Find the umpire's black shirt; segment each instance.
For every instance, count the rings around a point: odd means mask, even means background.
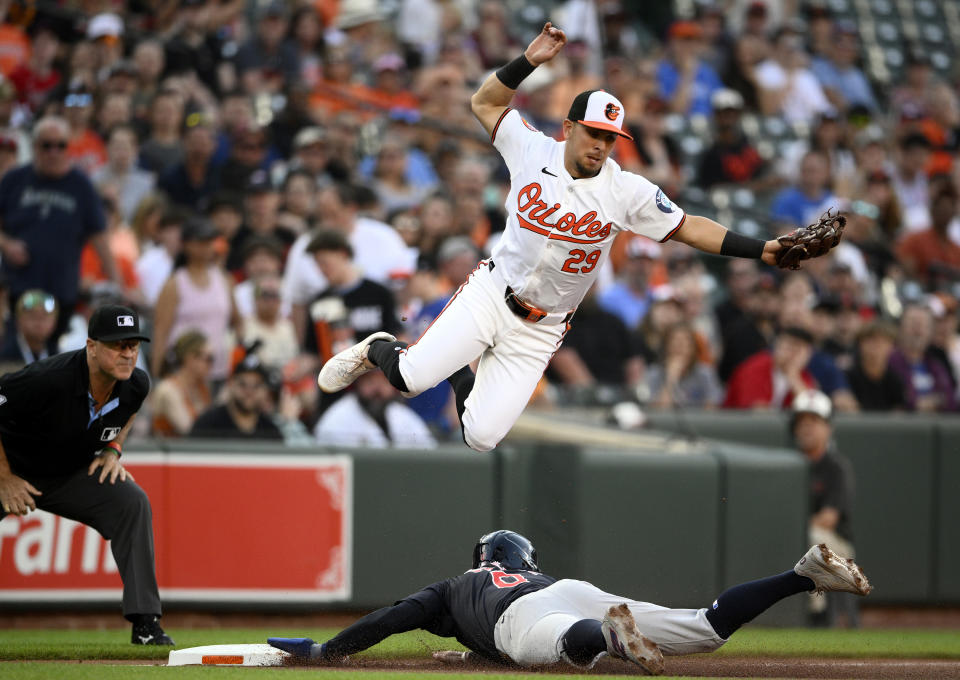
[[[0,376],[0,437],[13,472],[26,478],[69,475],[89,465],[106,443],[114,439],[133,414],[138,411],[149,391],[149,378],[143,370],[135,368],[130,380],[119,381],[98,415],[91,420],[91,400],[89,394],[89,371],[85,348],[37,361],[16,372]]]

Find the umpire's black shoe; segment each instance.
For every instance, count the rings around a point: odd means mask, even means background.
[[[133,623],[131,638],[131,643],[137,645],[145,645],[174,646],[175,644],[171,637],[167,635],[158,623],[158,617],[151,615],[141,615]]]

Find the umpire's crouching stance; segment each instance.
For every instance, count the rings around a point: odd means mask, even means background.
[[[135,367],[141,342],[150,340],[140,332],[138,315],[128,307],[109,305],[98,308],[90,319],[85,349],[61,354],[33,363],[19,371],[0,377],[0,520],[7,514],[23,515],[37,508],[87,524],[112,541],[112,550],[124,585],[123,606],[124,616],[133,622],[132,643],[136,644],[174,645],[157,622],[161,609],[155,570],[151,507],[148,498],[120,463],[120,452],[136,414],[150,390],[147,373]]]

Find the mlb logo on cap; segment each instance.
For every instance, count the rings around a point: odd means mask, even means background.
[[[614,96],[602,90],[589,90],[581,93],[574,99],[567,117],[571,120],[592,128],[613,132],[621,136],[633,140],[631,136],[622,131],[624,116],[623,104]]]
[[[95,309],[89,320],[88,327],[88,335],[90,339],[106,342],[133,339],[144,341],[149,341],[149,337],[141,332],[138,314],[133,309],[120,305],[105,305]]]

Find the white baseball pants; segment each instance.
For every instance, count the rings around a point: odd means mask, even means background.
[[[482,261],[419,340],[401,352],[399,370],[408,388],[407,396],[414,396],[436,385],[479,356],[480,360],[473,389],[465,402],[463,428],[466,444],[477,451],[490,451],[505,437],[528,402],[549,361],[561,344],[568,325],[561,323],[548,324],[527,322],[514,315],[504,301],[505,285],[497,272],[491,272],[487,261]]]
[[[706,609],[671,609],[650,603],[637,601],[605,592],[585,581],[565,579],[537,592],[521,597],[509,606],[495,626],[494,637],[497,648],[519,665],[528,666],[551,664],[561,661],[562,638],[573,624],[582,619],[601,620],[611,606],[627,603],[641,633],[659,646],[664,655],[680,655],[715,651],[726,641],[718,636],[706,617]]]

